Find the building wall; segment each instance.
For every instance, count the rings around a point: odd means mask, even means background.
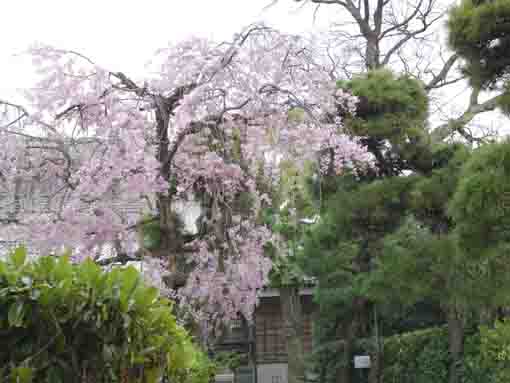
[[[258,383],[288,383],[288,367],[287,363],[272,363],[270,364],[261,364],[257,366],[257,373]]]
[[[286,342],[280,303],[280,298],[277,296],[262,299],[256,311],[255,318],[256,359],[258,363],[287,363],[287,355]],[[315,308],[311,296],[307,295],[301,297],[303,310],[303,319],[304,333],[303,346],[305,354],[311,353],[313,340],[312,327],[313,315]]]
[[[255,312],[255,322],[252,328],[245,321],[243,326],[237,326],[229,332],[215,348],[215,352],[222,351],[247,353],[249,361],[237,370],[235,376],[235,383],[287,383],[288,379],[287,350],[278,290],[274,290],[270,294],[266,292],[261,296],[259,304]],[[316,311],[316,307],[312,300],[311,290],[302,290],[302,297],[304,336],[303,344],[305,355],[309,355],[312,351],[312,343],[313,337],[312,330],[313,318]],[[255,348],[255,355],[251,352]],[[256,372],[253,366],[255,362]]]

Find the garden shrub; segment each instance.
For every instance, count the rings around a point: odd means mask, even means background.
[[[447,383],[450,359],[448,349],[448,333],[446,327],[435,327],[392,336],[385,339],[383,345],[383,360],[382,381],[389,383]],[[483,361],[481,350],[484,337],[483,332],[467,335],[464,346],[464,356],[463,363],[460,367],[462,383],[498,383],[503,381],[494,380],[497,370]]]
[[[6,259],[0,262],[0,382],[33,383],[103,382],[144,383],[158,382],[163,378],[172,383],[206,383],[214,372],[213,366],[206,357],[192,342],[186,331],[177,324],[172,312],[172,302],[159,296],[158,290],[144,285],[140,274],[132,267],[114,269],[109,272],[104,271],[91,261],[76,265],[72,264],[67,257],[43,257],[28,262],[24,248],[18,248]]]
[[[411,382],[415,383],[446,382],[448,375],[448,337],[445,329],[441,328],[431,328],[397,335],[386,339],[384,343],[383,374],[383,381],[392,382]]]
[[[483,365],[494,371],[493,382],[498,383],[503,383],[510,382],[510,319],[506,319],[503,321],[496,321],[493,327],[481,326],[480,330],[481,336],[481,354]]]

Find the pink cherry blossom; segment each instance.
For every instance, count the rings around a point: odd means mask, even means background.
[[[41,81],[26,93],[31,104],[26,109],[3,102],[9,110],[23,112],[23,123],[6,123],[0,131],[0,165],[1,187],[13,195],[20,182],[27,187],[28,197],[47,196],[45,207],[18,211],[14,220],[0,229],[0,237],[28,241],[43,253],[64,247],[73,249],[76,262],[91,256],[98,261],[105,246],[131,254],[137,249],[136,224],[144,213],[157,215],[159,206],[181,200],[209,201],[214,221],[207,224],[208,230],[188,245],[192,251],[188,261],[192,268],[185,287],[168,293],[190,309],[196,316],[214,325],[233,318],[240,312],[249,320],[257,302],[257,292],[267,284],[271,263],[264,253],[264,245],[273,238],[267,228],[257,222],[259,209],[270,202],[267,195],[260,192],[255,181],[260,166],[266,170],[267,182],[278,182],[280,161],[289,160],[299,166],[310,160],[319,162],[323,170],[332,167],[338,174],[348,168],[356,172],[373,165],[373,159],[364,146],[344,133],[341,119],[334,117],[339,104],[354,113],[357,99],[336,89],[320,47],[304,38],[283,34],[262,25],[247,27],[230,42],[221,44],[194,38],[158,51],[147,67],[146,79],[131,79],[126,74],[106,68],[79,53],[42,45],[35,45],[30,52]],[[163,290],[166,262],[148,258],[142,262],[147,277]],[[235,206],[243,193],[250,195],[251,207],[239,212]],[[171,183],[176,183],[177,193],[167,194]],[[321,156],[328,149],[333,155]],[[12,112],[4,121],[12,121]]]

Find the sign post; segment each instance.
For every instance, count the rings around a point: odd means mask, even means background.
[[[371,360],[370,356],[366,355],[356,355],[358,356],[354,356],[354,368],[360,370],[360,373],[361,381],[363,381],[363,373],[362,371],[366,369],[370,369],[371,365]]]

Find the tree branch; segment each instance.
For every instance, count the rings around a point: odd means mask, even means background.
[[[0,127],[0,129],[8,129],[12,126],[14,125],[20,121],[24,118],[28,116],[28,115],[24,113],[12,121],[3,126]]]
[[[134,92],[137,96],[142,97],[147,94],[147,90],[146,87],[141,88],[133,81],[124,74],[125,73],[119,72],[110,72],[110,75],[118,79],[125,88],[125,90],[128,90]]]
[[[498,95],[480,104],[477,103],[478,94],[478,90],[473,90],[469,107],[462,115],[455,119],[451,119],[446,123],[436,128],[432,133],[432,141],[437,142],[442,141],[451,135],[456,132],[460,134],[470,142],[476,141],[477,139],[471,135],[465,130],[465,126],[475,117],[479,114],[482,113],[495,110],[504,95]]]
[[[330,5],[334,4],[339,5],[345,8],[351,15],[356,21],[362,33],[367,36],[374,32],[371,30],[368,18],[363,17],[359,8],[350,0],[310,0],[314,4],[320,5],[322,4],[326,5]],[[369,15],[369,11],[367,8],[365,15]],[[304,0],[294,0],[297,2],[300,2]]]
[[[379,36],[380,36],[382,28],[383,12],[385,5],[389,2],[382,0],[378,0],[376,9],[374,13],[373,20],[374,18],[374,27],[375,33]]]
[[[396,30],[398,30],[402,28],[407,28],[408,24],[417,16],[420,11],[421,5],[423,4],[423,0],[420,0],[418,4],[416,6],[413,12],[401,22],[398,22],[387,29],[385,31],[381,32],[380,37],[381,39],[385,37],[388,34]]]
[[[124,252],[120,253],[114,257],[97,260],[94,262],[98,265],[101,266],[106,266],[117,263],[123,264],[123,265],[129,262],[137,261],[141,261],[142,260],[141,256],[138,255],[134,257],[130,257]]]
[[[387,65],[392,55],[400,49],[406,43],[413,38],[426,31],[432,24],[444,16],[442,14],[427,22],[426,18],[430,13],[432,9],[428,9],[420,18],[422,23],[422,27],[416,30],[412,31],[402,30],[401,33],[406,36],[401,39],[391,48],[387,52],[382,63],[383,66]]]
[[[0,99],[0,105],[4,105],[15,109],[18,111],[19,115],[16,119],[12,121],[1,127],[0,128],[3,129],[7,129],[23,119],[24,118],[29,116],[28,112],[25,108],[18,104],[16,104]]]
[[[456,62],[459,56],[457,54],[453,54],[445,63],[438,75],[434,76],[434,78],[425,86],[425,90],[428,91],[437,88],[441,86],[440,83],[443,83],[443,85],[447,85],[445,81],[449,73],[449,72]]]
[[[370,15],[370,9],[369,0],[364,0],[364,20],[367,24],[369,23]]]

